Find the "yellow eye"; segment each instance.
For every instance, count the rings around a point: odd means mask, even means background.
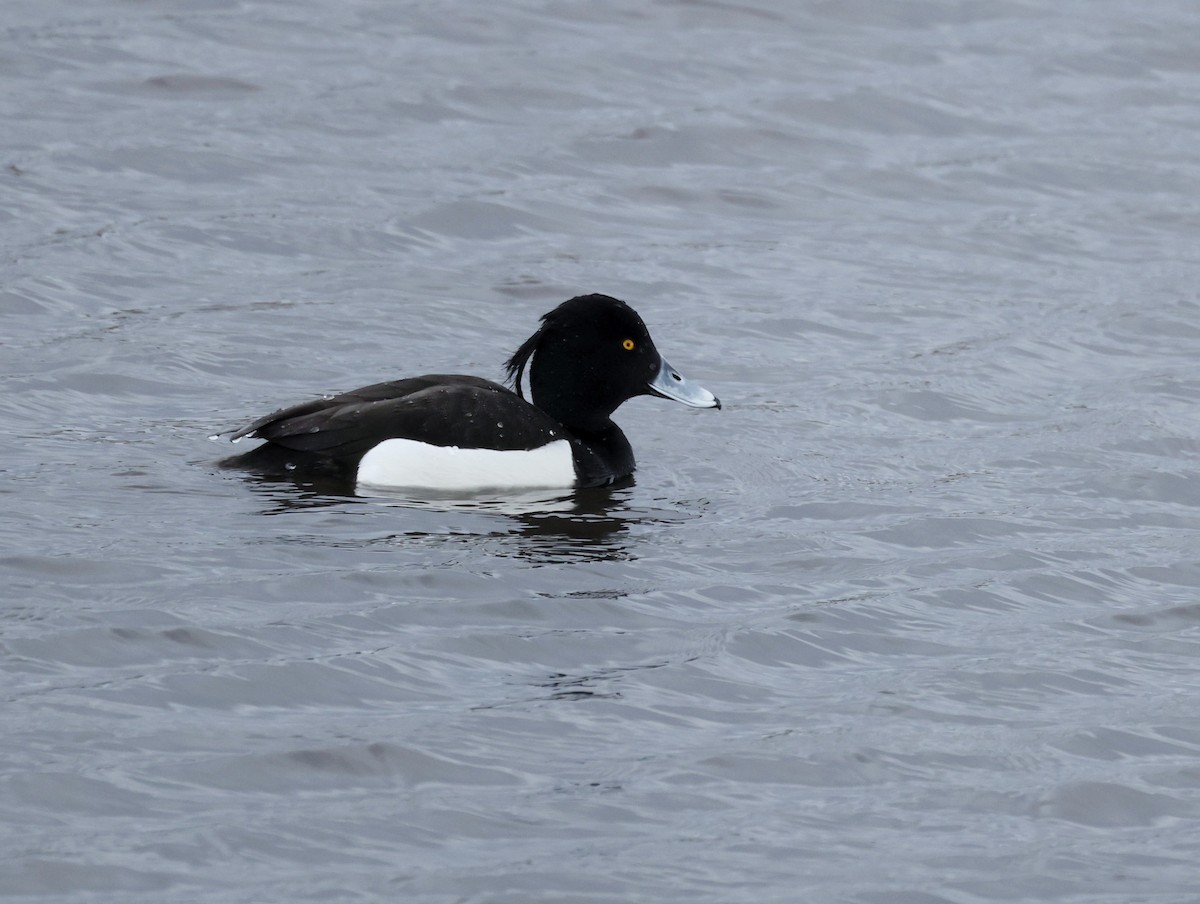
[[[631,339],[627,338],[622,341],[622,347],[627,351],[632,351],[635,347],[635,342]]]

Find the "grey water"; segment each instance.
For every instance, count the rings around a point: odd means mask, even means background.
[[[1200,10],[1193,0],[904,0],[673,2],[290,0],[4,0],[0,23],[0,897],[51,902],[746,902],[1183,904],[1200,900]],[[448,370],[500,378],[502,362],[553,305],[579,292],[609,292],[637,307],[669,361],[724,400],[719,413],[638,398],[617,414],[640,460],[635,483],[606,493],[445,501],[342,495],[220,471],[218,434],[276,407],[383,379]]]

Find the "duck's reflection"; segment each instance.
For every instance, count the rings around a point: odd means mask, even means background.
[[[514,494],[456,493],[372,489],[369,493],[357,491],[351,481],[326,479],[310,480],[242,473],[237,476],[270,501],[261,514],[274,516],[316,509],[391,508],[407,510],[414,516],[408,530],[354,541],[371,545],[390,544],[401,546],[487,542],[486,554],[520,558],[543,563],[581,559],[630,559],[625,540],[630,525],[635,519],[630,502],[632,476],[607,487],[576,490],[540,490]],[[467,515],[467,520],[446,521],[444,515]],[[483,516],[483,522],[470,519],[470,515]]]

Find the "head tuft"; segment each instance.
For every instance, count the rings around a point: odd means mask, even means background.
[[[524,398],[522,387],[522,378],[527,365],[542,339],[545,329],[545,324],[541,327],[521,345],[505,363],[507,378],[520,398]],[[543,322],[549,317],[548,313],[542,317]]]

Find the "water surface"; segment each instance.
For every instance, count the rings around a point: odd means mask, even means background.
[[[1200,853],[1200,370],[1200,13],[1191,2],[790,2],[168,2],[9,2],[0,57],[0,377],[0,570],[0,894],[47,901],[733,902],[1194,902]],[[631,301],[672,363],[723,398],[720,413],[639,398],[619,413],[641,464],[634,484],[603,493],[443,504],[388,496],[354,498],[221,472],[210,435],[284,404],[382,379],[449,369],[491,376],[555,303],[591,290]]]

